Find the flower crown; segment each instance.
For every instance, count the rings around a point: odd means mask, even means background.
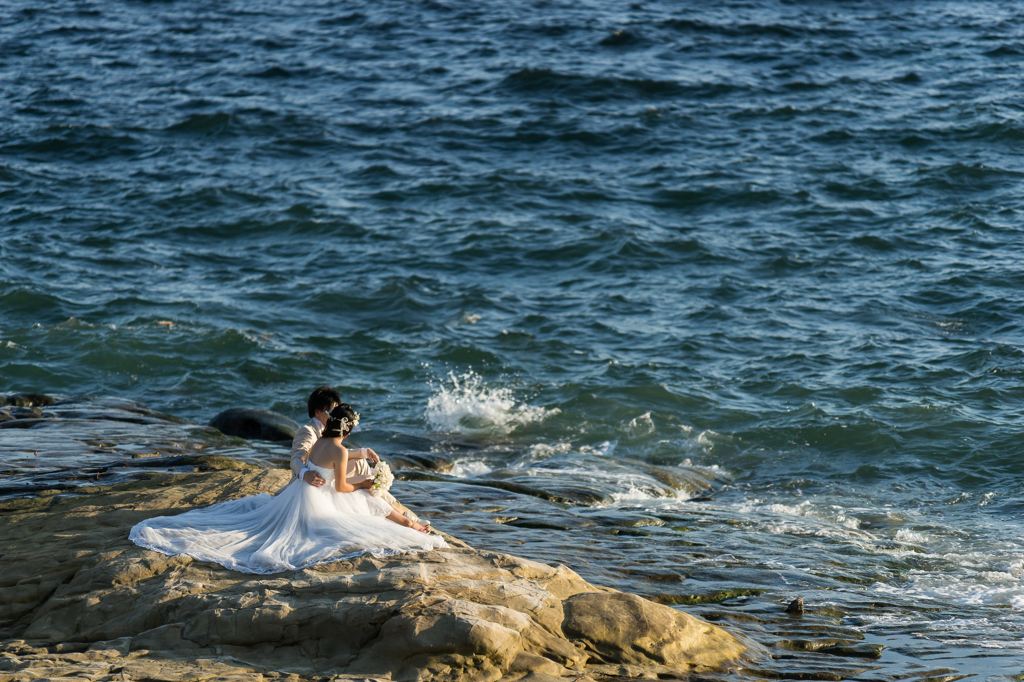
[[[336,418],[332,416],[328,416],[327,424],[325,426],[325,431],[344,433],[346,431],[350,432],[358,425],[360,416],[358,413],[355,413],[351,419],[346,417]]]

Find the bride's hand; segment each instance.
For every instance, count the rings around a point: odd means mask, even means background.
[[[367,479],[354,485],[358,488],[372,490],[373,488],[373,483],[372,479]]]

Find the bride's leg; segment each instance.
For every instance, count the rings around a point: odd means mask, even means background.
[[[425,529],[429,531],[431,525],[429,521],[422,523],[420,518],[407,509],[396,502],[391,504],[393,509],[404,518],[411,520],[413,525],[411,527],[418,529]]]
[[[394,509],[386,518],[402,526],[423,532],[428,532],[425,526],[415,522],[408,518],[398,511]]]
[[[412,520],[413,522],[420,523],[428,527],[431,525],[429,521],[423,522],[419,516],[393,498],[393,496],[389,502],[387,494],[381,497],[382,499],[388,502],[397,511],[404,516]]]

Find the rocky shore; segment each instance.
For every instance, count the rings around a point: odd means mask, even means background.
[[[4,569],[0,584],[0,681],[44,678],[192,680],[248,680],[294,678],[539,682],[586,678],[681,678],[730,666],[742,658],[747,647],[726,630],[653,601],[589,584],[572,571],[505,554],[478,551],[450,536],[451,549],[382,560],[362,559],[324,564],[302,571],[264,576],[246,575],[183,556],[170,557],[134,546],[127,538],[130,527],[142,519],[276,489],[289,479],[287,471],[263,469],[227,458],[197,458],[191,473],[151,473],[127,483],[79,489],[76,495],[43,494],[0,502],[0,550]]]
[[[170,560],[127,543],[128,529],[139,520],[274,488],[287,474],[287,440],[247,440],[237,436],[289,430],[295,423],[286,417],[254,409],[229,410],[205,426],[120,399],[0,393],[0,679],[258,679],[293,675],[306,679],[400,677],[415,669],[415,677],[510,679],[662,677],[718,682],[767,679],[836,680],[881,674],[882,642],[868,640],[857,626],[888,606],[867,595],[850,610],[837,608],[823,591],[799,613],[785,608],[795,597],[787,583],[730,553],[731,525],[724,528],[714,508],[679,506],[660,510],[634,505],[608,505],[607,491],[570,482],[536,481],[504,475],[453,476],[453,461],[472,459],[477,444],[380,431],[365,435],[396,469],[401,499],[450,535],[451,551],[385,561],[338,562],[294,574],[258,579],[185,558]],[[749,653],[721,663],[687,644],[688,659],[671,640],[643,639],[642,632],[689,631],[652,602],[684,610],[741,638]],[[718,482],[701,471],[630,462],[630,467],[671,490],[687,490],[695,503],[714,495]],[[444,633],[443,641],[408,657],[368,652],[390,622],[411,651],[433,621]],[[506,622],[497,615],[451,610],[445,621],[415,610],[440,594],[457,604],[519,612]],[[533,639],[541,631],[576,648],[577,657],[547,653]],[[501,649],[462,640],[503,632],[514,642]],[[833,574],[814,577],[824,591],[850,580],[838,562]],[[372,674],[351,666],[378,655],[397,663]],[[906,679],[960,679],[952,670],[922,668]],[[197,636],[215,616],[218,634],[228,626],[232,636]],[[413,566],[420,572],[416,585],[401,576]],[[605,611],[591,609],[594,594],[602,595]],[[401,626],[396,614],[411,614],[416,624]],[[352,659],[336,659],[343,640]],[[579,616],[584,604],[594,618]],[[662,552],[648,551],[655,538]],[[545,606],[527,609],[525,599]]]

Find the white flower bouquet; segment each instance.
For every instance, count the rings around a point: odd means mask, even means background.
[[[379,461],[374,468],[372,496],[379,497],[390,488],[394,480],[394,477],[388,464],[383,461]]]

